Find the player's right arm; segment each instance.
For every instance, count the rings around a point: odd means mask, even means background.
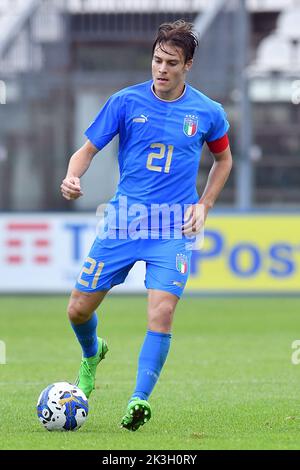
[[[64,198],[68,200],[74,200],[78,198],[83,195],[81,190],[80,179],[83,174],[87,171],[93,158],[99,150],[93,145],[91,141],[87,140],[87,142],[78,150],[74,153],[70,159],[66,176],[61,185],[61,192]]]

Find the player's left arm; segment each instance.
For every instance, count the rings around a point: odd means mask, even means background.
[[[198,234],[203,227],[209,211],[214,205],[229,176],[232,166],[232,156],[228,140],[227,138],[227,148],[219,152],[215,152],[212,150],[218,150],[218,147],[208,144],[214,159],[214,162],[210,171],[205,189],[197,204],[192,205],[185,214],[185,222],[183,228],[183,232],[186,236]]]

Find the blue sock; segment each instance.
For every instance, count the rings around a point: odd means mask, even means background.
[[[171,334],[156,332],[148,330],[140,353],[138,364],[138,369],[136,387],[132,397],[139,397],[140,399],[147,400],[151,393],[157,381],[168,354],[170,346]]]
[[[98,322],[96,313],[94,312],[91,318],[86,322],[82,324],[76,325],[71,322],[71,325],[82,348],[84,358],[85,357],[89,357],[94,356],[97,352],[98,347],[98,343],[96,331]]]

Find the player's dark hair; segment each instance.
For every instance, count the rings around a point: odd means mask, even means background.
[[[157,45],[159,45],[162,51],[167,52],[164,48],[164,44],[168,43],[168,44],[182,49],[184,54],[185,63],[189,60],[193,58],[195,50],[199,43],[197,36],[193,28],[193,24],[185,21],[181,19],[176,21],[172,23],[165,23],[160,25],[158,31],[157,36],[154,42],[152,49],[152,56]]]

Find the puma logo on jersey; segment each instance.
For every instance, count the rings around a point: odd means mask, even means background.
[[[146,123],[148,120],[148,116],[143,115],[142,113],[139,117],[133,118],[133,122]]]

